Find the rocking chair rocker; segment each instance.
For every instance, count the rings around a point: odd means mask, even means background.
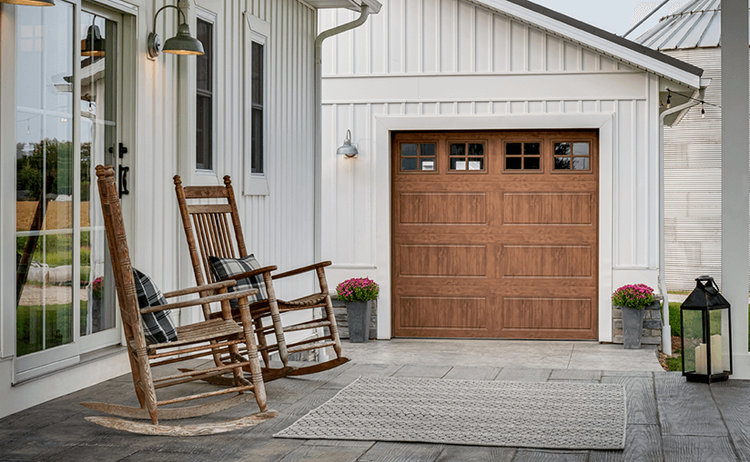
[[[262,286],[267,293],[267,298],[252,302],[250,307],[260,351],[266,366],[264,370],[264,380],[271,380],[285,376],[298,376],[324,371],[350,361],[343,354],[324,269],[332,263],[327,261],[280,273],[272,274],[278,267],[268,266],[229,276],[237,281],[262,276]],[[211,256],[226,259],[244,258],[249,256],[244,240],[239,214],[230,178],[224,175],[224,186],[183,187],[180,176],[176,174],[174,178],[175,188],[196,281],[199,286],[217,280],[211,265]],[[273,280],[315,271],[321,292],[288,301],[276,298]],[[290,368],[288,364],[290,354],[318,349],[333,347],[337,358],[303,367]],[[312,319],[304,322],[283,326],[279,314],[301,310],[312,310]],[[286,340],[286,334],[291,332],[308,331],[316,332],[323,327],[329,331],[323,335],[318,335],[290,344]],[[270,369],[269,353],[277,351],[284,368]],[[218,204],[187,204],[200,199],[220,199]],[[276,338],[276,344],[268,344],[264,338],[273,331]],[[204,304],[204,313],[208,319],[216,315]],[[272,321],[271,325],[265,326],[261,320],[270,316]],[[316,318],[315,308],[321,309],[324,313]]]
[[[92,409],[130,419],[151,419],[151,424],[106,417],[86,417],[89,421],[112,428],[139,433],[157,435],[191,436],[218,433],[254,425],[279,415],[276,411],[266,411],[266,395],[259,362],[255,337],[250,327],[251,319],[247,297],[256,291],[250,290],[229,293],[227,289],[237,284],[234,280],[166,293],[165,298],[201,293],[202,298],[140,308],[127,243],[119,198],[112,166],[96,166],[99,191],[119,304],[126,340],[133,381],[140,408],[103,403],[90,402],[81,404]],[[212,319],[176,328],[176,341],[148,343],[141,320],[142,315],[172,309],[178,309],[220,301],[222,308],[220,315]],[[246,392],[253,392],[261,412],[233,421],[210,424],[179,426],[159,425],[159,419],[176,419],[197,417],[233,407],[246,401]],[[157,401],[155,390],[221,375],[233,373],[233,387]],[[214,367],[154,378],[151,368],[201,357],[214,357]],[[238,395],[217,402],[174,408],[163,408],[167,405],[231,393]],[[239,299],[238,313],[244,327],[234,321],[229,303],[230,299]],[[242,372],[243,368],[251,370],[252,382],[245,379]],[[245,358],[239,355],[240,344],[245,348]],[[222,354],[229,358],[221,360]]]

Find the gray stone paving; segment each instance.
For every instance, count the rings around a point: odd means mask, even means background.
[[[76,404],[87,399],[134,405],[134,391],[126,375],[23,411],[0,420],[0,461],[37,461],[232,461],[236,460],[266,462],[317,461],[407,462],[484,461],[680,461],[750,461],[750,382],[732,380],[710,386],[685,382],[680,373],[650,370],[650,363],[639,369],[640,360],[631,363],[608,345],[580,342],[522,342],[519,350],[504,342],[483,343],[481,348],[462,341],[469,349],[486,352],[466,354],[461,362],[454,359],[450,341],[396,341],[392,342],[370,342],[359,348],[343,347],[355,359],[341,367],[311,376],[281,379],[266,384],[270,407],[280,412],[279,417],[251,429],[206,437],[180,438],[138,436],[101,427],[85,421],[84,417],[95,413]],[[624,384],[628,409],[625,451],[571,451],[360,441],[279,439],[271,437],[329,399],[359,376],[368,377],[413,377],[458,378],[475,380],[574,381]],[[573,360],[576,349],[588,354],[597,351],[621,370],[577,366],[584,358]],[[258,410],[252,402],[209,417],[218,420],[229,420]],[[546,363],[537,358],[528,366],[523,356],[538,357],[530,344],[536,344],[536,350],[551,349],[551,360]],[[381,361],[384,356],[401,359],[392,362]],[[189,384],[209,390],[212,386],[207,384]],[[376,361],[367,362],[368,350]],[[515,364],[505,356],[515,354]]]

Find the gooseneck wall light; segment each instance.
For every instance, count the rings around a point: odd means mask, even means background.
[[[347,158],[353,158],[357,157],[358,153],[357,147],[351,144],[351,134],[350,130],[347,130],[346,138],[342,145],[337,150],[337,155],[343,155]]]
[[[153,27],[153,31],[149,33],[148,40],[148,54],[151,59],[155,59],[159,55],[160,51],[167,53],[182,55],[204,55],[204,50],[200,41],[192,37],[184,14],[181,9],[173,5],[165,5],[157,11],[154,17]],[[172,8],[177,9],[183,22],[179,23],[177,35],[167,40],[162,48],[160,39],[156,32],[156,24],[158,15],[166,8]]]
[[[55,6],[54,0],[0,0],[0,3],[4,3],[21,5],[40,6]]]
[[[91,26],[88,27],[86,38],[81,41],[81,56],[100,57],[105,56],[105,43],[101,36],[101,32],[98,26],[94,24],[97,15],[94,15]]]

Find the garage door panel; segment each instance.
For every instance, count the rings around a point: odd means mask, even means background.
[[[503,208],[502,215],[504,224],[512,224],[567,225],[591,225],[595,213],[595,205],[591,193],[543,193],[539,192],[529,193],[505,192],[503,196]]]
[[[566,330],[589,330],[593,329],[591,316],[592,302],[591,298],[553,298],[528,297],[524,298],[503,298],[503,329]]]
[[[487,329],[487,299],[483,297],[456,297],[426,296],[422,297],[410,296],[400,297],[401,311],[400,326],[406,328],[456,329],[460,330],[471,329]]]
[[[399,133],[394,135],[392,149],[392,303],[394,336],[555,339],[596,339],[598,329],[598,142],[596,130],[519,131]],[[401,146],[428,137],[435,145],[434,169],[414,169],[411,162],[402,163]],[[558,158],[568,160],[562,151],[556,152],[553,147],[558,143],[588,143],[591,150],[571,152],[570,159],[588,157],[586,162],[558,162]],[[450,144],[484,142],[484,163],[477,163],[466,150],[452,150]],[[515,145],[508,151],[508,144],[539,143],[540,148],[526,150]],[[407,150],[403,156],[411,159],[424,155]],[[473,161],[484,170],[463,170]],[[588,170],[576,170],[575,165],[585,166]]]
[[[507,278],[529,277],[540,278],[592,278],[594,269],[592,263],[594,249],[590,246],[550,245],[504,245],[502,251],[502,277]]]
[[[487,200],[485,193],[455,193],[451,192],[441,193],[404,193],[400,195],[400,223],[409,224],[443,224],[460,225],[467,224],[471,225],[486,224]]]
[[[462,276],[485,277],[487,272],[487,245],[443,245],[401,245],[399,251],[399,263],[400,275],[405,276]]]

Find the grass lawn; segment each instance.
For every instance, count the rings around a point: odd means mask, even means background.
[[[17,321],[17,330],[16,353],[18,357],[31,353],[73,342],[73,328],[72,303],[55,305],[47,305],[43,312],[41,305],[23,306],[18,306],[16,315]],[[82,300],[80,311],[82,330],[85,331],[88,302]],[[46,331],[46,346],[42,341]],[[44,313],[44,329],[42,323],[42,313]]]

